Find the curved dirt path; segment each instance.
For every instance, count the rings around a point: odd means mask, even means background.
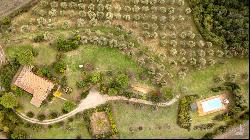
[[[177,95],[175,98],[168,102],[162,103],[158,103],[156,104],[150,101],[143,100],[139,99],[133,98],[128,99],[128,98],[120,96],[115,96],[101,95],[97,90],[93,89],[91,89],[88,96],[80,102],[80,103],[77,108],[72,111],[57,118],[53,119],[40,121],[36,119],[27,117],[26,115],[18,112],[16,112],[18,116],[19,116],[23,119],[31,123],[41,124],[46,125],[56,123],[64,120],[74,115],[87,109],[94,108],[109,101],[119,100],[123,100],[132,102],[144,104],[148,105],[167,106],[171,105],[178,100],[179,96]]]

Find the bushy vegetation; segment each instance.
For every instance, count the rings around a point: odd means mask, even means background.
[[[31,111],[30,111],[26,113],[26,116],[30,117],[28,118],[33,118],[34,117],[34,113]]]
[[[63,111],[67,113],[73,110],[74,108],[75,110],[76,104],[75,103],[70,101],[66,101],[63,105]]]
[[[155,103],[157,103],[161,101],[161,95],[162,95],[160,91],[152,91],[148,97],[148,99]]]
[[[13,79],[13,78],[18,70],[20,66],[19,62],[15,59],[15,60],[10,62],[9,64],[3,65],[0,69],[0,84],[6,91],[10,91],[11,89],[11,83]]]
[[[237,117],[238,117],[239,114],[247,109],[247,106],[246,101],[241,91],[241,89],[239,85],[235,83],[229,82],[225,82],[224,85],[225,88],[229,93],[230,98],[232,103],[229,104],[228,111],[222,114],[220,114],[214,117],[214,120],[222,121],[223,120],[233,119]]]
[[[33,38],[34,42],[37,42],[35,43],[45,41],[44,35],[43,34],[39,34],[37,35]]]
[[[81,37],[79,35],[75,35],[71,37],[67,39],[66,39],[62,37],[61,37],[58,39],[57,40],[55,44],[55,45],[57,49],[57,50],[65,52],[67,52],[78,48],[80,43]]]
[[[210,129],[214,127],[215,123],[206,123],[208,124],[203,124],[197,125],[193,127],[194,130],[198,129],[199,130],[205,130]]]
[[[37,51],[30,45],[23,45],[19,46],[15,46],[8,48],[7,49],[7,54],[12,62],[13,61],[16,59],[21,65],[32,65],[34,60],[34,57],[38,55]]]
[[[172,88],[167,87],[163,87],[162,89],[161,87],[161,92],[164,100],[170,100],[174,97],[174,93],[172,92],[174,92]]]
[[[206,0],[207,1],[201,0],[190,0],[190,4],[192,8],[193,12],[194,19],[197,26],[204,38],[222,46],[223,48],[228,46],[227,50],[230,50],[233,55],[241,55],[245,56],[248,52],[249,38],[248,30],[249,30],[249,1],[247,0],[232,0],[228,1]]]
[[[40,113],[39,115],[38,113],[37,119],[40,121],[42,121],[46,119],[46,115],[42,113]]]
[[[191,106],[190,106],[197,97],[198,99],[197,95],[187,95],[180,99],[178,110],[177,124],[181,127],[186,129],[189,130],[190,130],[191,126],[191,118],[190,114]]]
[[[11,23],[11,19],[9,17],[5,17],[0,21],[0,25],[10,25]]]
[[[63,74],[65,72],[66,68],[66,63],[62,60],[61,59],[57,61],[53,64],[52,68],[53,66],[54,71],[58,74]]]
[[[28,135],[26,131],[22,129],[18,128],[16,128],[11,135],[11,139],[24,139],[28,138]]]
[[[241,114],[237,117],[233,119],[232,119],[229,121],[224,125],[222,125],[211,132],[206,134],[201,138],[205,139],[211,139],[215,136],[219,134],[221,134],[225,132],[230,128],[236,125],[242,124],[248,120],[249,120],[249,111],[246,111],[242,114]]]
[[[0,98],[0,104],[4,106],[6,108],[15,109],[13,108],[17,107],[18,104],[16,96],[12,93],[6,92],[8,93],[3,93],[5,94],[1,97]]]
[[[6,134],[8,138],[17,138],[22,137],[20,138],[25,138],[27,137],[27,133],[24,131],[22,130],[20,133],[19,128],[23,127],[22,126],[22,122],[21,120],[11,108],[5,108],[4,106],[0,105],[0,129]]]

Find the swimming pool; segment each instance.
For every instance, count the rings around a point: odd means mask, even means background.
[[[202,102],[201,103],[203,111],[203,112],[207,112],[215,110],[222,108],[223,108],[223,105],[221,100],[218,96],[218,98],[213,98],[213,99]]]

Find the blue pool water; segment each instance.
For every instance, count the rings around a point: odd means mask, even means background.
[[[223,105],[220,98],[213,98],[215,99],[208,100],[201,103],[202,105],[203,111],[206,112],[207,112],[219,109],[223,107]]]

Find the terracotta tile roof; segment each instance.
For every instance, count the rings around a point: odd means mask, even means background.
[[[33,96],[33,98],[31,100],[31,104],[32,104],[38,107],[40,106],[43,100],[45,100],[48,94],[54,86],[54,84],[53,83],[42,78],[36,75],[31,72],[32,67],[25,66],[21,68],[21,70],[13,84],[19,87],[32,94]]]

